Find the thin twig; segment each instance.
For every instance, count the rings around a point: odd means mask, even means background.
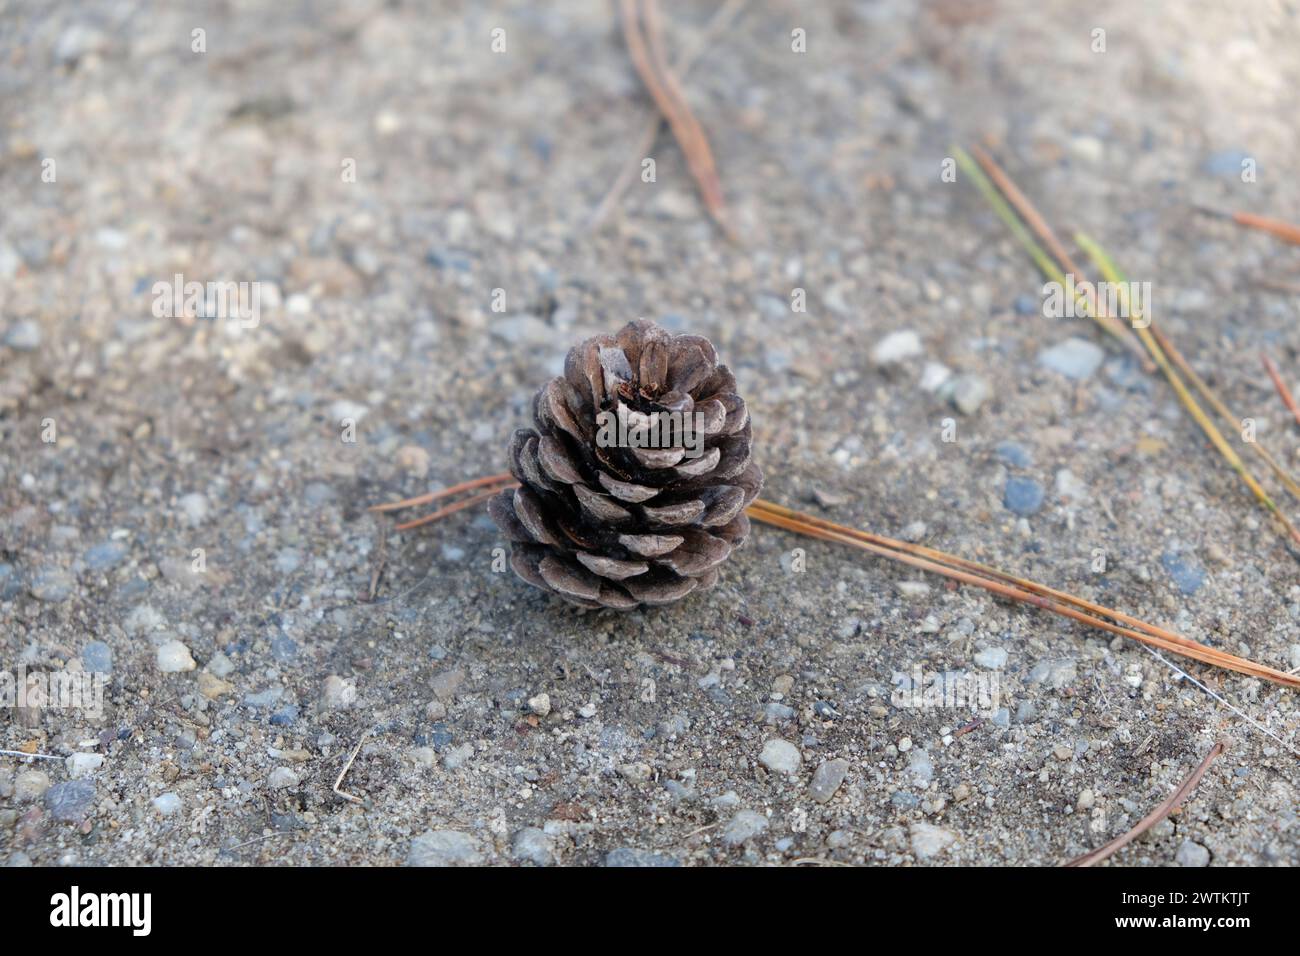
[[[341,787],[343,781],[353,764],[363,744],[374,728],[370,727],[364,732],[351,753],[334,784],[332,791],[341,798],[360,805],[364,805],[364,801],[353,794],[343,791]]]
[[[66,758],[55,755],[39,753],[28,753],[24,751],[10,750],[5,749],[0,751],[0,755],[28,758],[51,760],[66,760]]]
[[[1226,749],[1224,742],[1217,742],[1198,766],[1176,791],[1130,830],[1099,848],[1069,861],[1063,866],[1070,867],[1090,867],[1106,859],[1161,821],[1186,800],[1197,785],[1210,765]]]
[[[1300,424],[1300,409],[1290,391],[1283,381],[1275,365],[1267,354],[1261,353],[1261,357],[1265,368],[1285,405],[1291,412]]]

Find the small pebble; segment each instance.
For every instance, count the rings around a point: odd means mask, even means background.
[[[1044,492],[1042,487],[1035,479],[1019,476],[1013,476],[1007,479],[1004,494],[1004,505],[1007,509],[1020,516],[1029,516],[1037,513],[1042,507],[1044,500]]]
[[[655,868],[680,866],[677,860],[669,856],[631,847],[622,847],[611,851],[606,855],[605,862],[606,867],[650,867]]]
[[[1006,664],[1008,657],[1007,651],[1002,648],[984,648],[974,656],[975,665],[988,669],[1000,669]]]
[[[878,366],[894,363],[922,354],[922,341],[914,330],[903,330],[890,333],[875,345],[871,353],[872,361]]]
[[[406,866],[433,867],[468,866],[480,864],[484,859],[480,842],[473,836],[465,832],[448,830],[431,830],[412,840],[406,861]]]
[[[176,639],[164,643],[157,648],[156,655],[157,668],[164,673],[174,673],[194,670],[197,665],[186,645]]]
[[[958,834],[948,829],[922,822],[912,823],[909,829],[910,841],[913,852],[918,859],[924,861],[937,856],[958,839]]]
[[[809,787],[809,795],[818,803],[826,803],[831,800],[847,775],[849,768],[849,764],[847,760],[840,758],[823,762],[815,772]]]
[[[1176,853],[1175,862],[1182,867],[1205,867],[1209,865],[1210,859],[1210,852],[1206,847],[1191,840],[1183,840]]]
[[[42,332],[38,323],[30,320],[23,320],[13,324],[6,333],[3,340],[4,345],[16,351],[23,351],[28,352],[37,350],[42,342]]]
[[[527,700],[528,707],[530,711],[537,716],[544,717],[548,715],[551,711],[551,701],[548,693],[541,693]]]
[[[65,761],[70,777],[74,779],[90,776],[104,764],[104,757],[98,754],[79,752],[71,755]]]
[[[1056,345],[1041,351],[1038,356],[1039,363],[1047,368],[1073,380],[1080,381],[1090,378],[1102,364],[1105,356],[1103,350],[1095,344],[1087,340],[1075,337],[1071,337]]]
[[[299,777],[291,768],[280,766],[271,771],[267,778],[267,786],[271,789],[284,789],[296,786],[299,782]]]
[[[799,749],[793,744],[781,738],[771,738],[765,742],[758,760],[771,771],[777,773],[793,774],[798,771],[802,759]]]
[[[175,792],[169,792],[156,797],[152,800],[152,804],[158,813],[164,816],[169,816],[181,809],[182,803],[181,799]]]
[[[964,374],[954,378],[951,384],[952,390],[951,394],[952,402],[959,411],[966,415],[973,415],[992,395],[992,388],[986,380],[976,375]]]
[[[93,673],[98,673],[106,675],[111,674],[113,657],[111,649],[108,645],[100,641],[92,641],[83,647],[82,654],[82,664],[86,671]]]
[[[739,845],[767,830],[769,825],[768,819],[762,814],[748,810],[741,810],[734,815],[725,828],[721,836],[724,843],[733,846]]]
[[[64,822],[80,823],[87,815],[93,804],[96,791],[94,783],[86,779],[78,779],[54,785],[44,793],[44,805],[54,819]]]

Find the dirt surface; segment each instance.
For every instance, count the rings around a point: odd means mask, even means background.
[[[571,343],[639,316],[711,336],[749,401],[769,499],[978,559],[1112,605],[1284,670],[1300,665],[1300,592],[1294,556],[1161,381],[1082,319],[1044,319],[1040,278],[968,182],[942,179],[950,143],[985,142],[1056,225],[1101,239],[1134,279],[1152,283],[1156,319],[1262,439],[1295,464],[1296,430],[1258,366],[1264,348],[1296,385],[1296,250],[1192,211],[1194,203],[1300,219],[1295,102],[1300,22],[1284,3],[751,3],[704,50],[684,89],[711,138],[740,241],[730,245],[706,217],[671,136],[657,138],[655,182],[636,180],[600,229],[590,215],[635,151],[650,112],[608,2],[556,4],[290,4],[0,3],[0,667],[34,674],[108,672],[102,716],[50,706],[0,714],[0,745],[59,759],[0,758],[0,858],[16,864],[720,864],[724,863],[1057,864],[1122,832],[1173,791],[1218,739],[1228,744],[1184,809],[1114,859],[1135,865],[1300,863],[1296,693],[1187,664],[1238,715],[1137,645],[859,554],[759,526],[714,590],[660,610],[582,614],[493,569],[499,535],[477,510],[403,534],[365,507],[504,469],[504,444]],[[259,282],[259,321],[175,316],[154,290],[180,273],[186,282]],[[898,706],[895,674],[976,674],[997,706]],[[667,3],[669,51],[689,47],[715,5]]]

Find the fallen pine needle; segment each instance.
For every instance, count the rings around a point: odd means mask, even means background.
[[[759,499],[752,503],[746,512],[754,520],[819,539],[844,544],[986,590],[1017,602],[1037,607],[1100,629],[1207,664],[1300,689],[1300,677],[1210,647],[1127,614],[1050,587],[1011,575],[948,553],[851,528]],[[401,527],[429,523],[498,493],[498,486]],[[464,490],[514,481],[511,475],[504,473],[461,483],[453,487]],[[404,505],[400,502],[371,510],[388,510]],[[407,501],[422,502],[425,496]]]
[[[667,122],[686,158],[688,167],[707,210],[728,237],[734,240],[735,234],[728,220],[721,184],[706,135],[686,100],[676,76],[669,65],[663,48],[662,25],[656,0],[621,0],[620,5],[624,35],[634,66],[644,85]]]
[[[1270,497],[1234,450],[1192,396],[1148,327],[1138,324],[1135,331],[1147,346],[1184,406],[1205,434],[1258,500],[1283,526],[1293,541],[1300,545],[1300,533]],[[1095,242],[1081,233],[1077,233],[1075,238],[1097,265],[1105,280],[1114,284],[1123,300],[1127,302],[1126,279],[1106,252]]]
[[[1215,649],[1131,616],[1037,583],[1021,579],[955,556],[840,525],[758,499],[746,511],[755,520],[823,540],[845,544],[982,589],[1006,598],[1043,609],[1093,627],[1217,667],[1268,680],[1281,685],[1300,689],[1300,677]]]
[[[1300,227],[1284,221],[1245,212],[1226,212],[1202,206],[1195,206],[1197,210],[1212,217],[1229,219],[1240,225],[1265,232],[1294,244],[1300,244]]]
[[[1222,741],[1214,745],[1194,771],[1173,794],[1153,810],[1130,830],[1099,848],[1066,862],[1065,867],[1090,867],[1106,859],[1160,822],[1184,802],[1197,785],[1211,764],[1226,748]]]
[[[1281,398],[1286,406],[1292,413],[1300,424],[1300,409],[1290,391],[1283,381],[1275,365],[1267,354],[1262,353],[1261,357],[1265,368]]]
[[[597,230],[603,224],[618,201],[632,183],[641,167],[642,162],[652,149],[665,120],[656,106],[646,122],[640,140],[619,175],[592,214],[588,224],[588,229]],[[683,79],[689,75],[700,55],[713,39],[725,30],[748,0],[728,0],[717,12],[695,39],[693,43],[673,66],[673,70]]]

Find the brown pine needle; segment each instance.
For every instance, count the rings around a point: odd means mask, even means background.
[[[1192,396],[1155,338],[1150,328],[1138,325],[1136,330],[1143,343],[1149,350],[1186,409],[1215,447],[1265,508],[1276,518],[1295,543],[1300,544],[1300,532],[1273,501],[1244,463]],[[1105,251],[1095,242],[1081,233],[1076,233],[1076,242],[1087,251],[1107,281],[1113,283],[1127,305],[1127,286],[1125,277],[1118,269]]]
[[[442,518],[489,499],[511,485],[502,485],[498,487],[492,487],[461,501],[448,505],[420,518],[394,526],[396,531],[406,530],[434,522]]]
[[[1167,356],[1218,414],[1234,429],[1240,425],[1241,419],[1235,416],[1209,387],[1202,377],[1193,369],[1165,333],[1154,322],[1149,329]],[[1300,485],[1263,444],[1257,440],[1250,445],[1263,459],[1276,476],[1296,499],[1300,501]]]
[[[892,560],[969,584],[1018,602],[1038,607],[1112,633],[1208,664],[1300,689],[1300,675],[1293,675],[1217,650],[1126,614],[1060,591],[932,548],[910,544],[838,524],[759,499],[752,503],[746,512],[755,520],[822,540],[846,544]],[[435,495],[439,497],[459,491],[488,486],[486,490],[423,517],[397,526],[398,531],[427,524],[483,501],[515,483],[512,476],[506,473],[463,482]],[[428,495],[370,509],[384,511],[430,501]]]
[[[1293,244],[1300,244],[1300,227],[1284,221],[1245,212],[1226,212],[1202,206],[1195,206],[1198,211],[1211,216],[1230,219],[1240,225],[1268,233]]]
[[[1220,651],[1122,613],[1033,582],[1026,581],[936,550],[922,548],[830,522],[764,501],[758,500],[746,512],[755,520],[824,540],[847,544],[890,559],[984,589],[1015,601],[1038,607],[1094,627],[1218,667],[1269,680],[1289,687],[1300,688],[1300,677]]]
[[[632,183],[640,169],[642,161],[651,151],[665,119],[657,108],[653,108],[634,151],[630,154],[626,164],[591,216],[587,227],[594,231],[602,226],[618,201]],[[711,44],[712,40],[724,31],[741,11],[747,0],[730,0],[720,7],[692,44],[673,65],[674,72],[684,80],[689,75],[704,50]]]
[[[513,480],[509,472],[462,482],[437,492],[433,492],[399,501],[378,505],[371,506],[368,510],[378,512],[386,512],[427,503],[465,491],[493,484],[498,484]]]
[[[1291,411],[1296,420],[1300,424],[1300,409],[1290,391],[1283,381],[1275,365],[1267,354],[1261,353],[1261,357],[1265,368],[1286,407]]]
[[[721,185],[707,137],[687,102],[676,77],[669,65],[663,48],[662,25],[656,0],[620,0],[624,36],[634,65],[644,85],[667,122],[686,158],[688,166],[706,208],[729,239],[736,239],[728,219]]]
[[[1226,749],[1224,742],[1218,742],[1211,749],[1192,773],[1174,793],[1128,831],[1099,848],[1065,863],[1064,867],[1090,867],[1104,860],[1153,827],[1180,806],[1195,788],[1211,764]]]

